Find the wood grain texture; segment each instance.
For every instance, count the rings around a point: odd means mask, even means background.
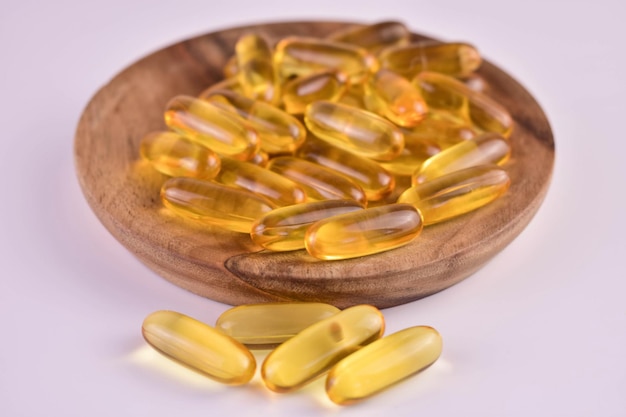
[[[208,298],[234,305],[245,303],[287,300],[323,301],[342,307],[367,302],[382,308],[409,302],[442,290],[471,275],[507,245],[525,228],[540,206],[549,186],[554,160],[554,142],[549,124],[542,110],[530,94],[511,77],[486,61],[478,72],[489,84],[488,94],[510,110],[515,121],[514,133],[511,138],[513,152],[507,168],[513,183],[506,195],[489,206],[451,221],[426,228],[420,237],[405,247],[372,256],[334,262],[315,260],[304,252],[270,253],[253,244],[247,235],[226,231],[179,218],[164,209],[159,201],[159,189],[166,178],[139,160],[138,150],[141,138],[150,131],[164,129],[163,112],[166,102],[176,94],[196,95],[208,86],[222,78],[222,67],[232,54],[236,40],[245,32],[260,32],[273,41],[288,35],[322,36],[348,24],[340,22],[289,22],[236,28],[213,33],[186,40],[153,53],[125,69],[99,91],[86,107],[78,125],[75,141],[75,158],[77,175],[86,199],[97,216],[110,233],[155,272],[177,285]],[[414,39],[426,39],[416,34]]]

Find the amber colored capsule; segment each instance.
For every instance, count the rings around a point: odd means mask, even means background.
[[[220,90],[225,90],[232,91],[239,94],[243,94],[243,91],[236,77],[229,77],[231,78],[226,78],[218,82],[213,84],[204,90],[200,93],[199,98],[202,98],[211,94],[215,91]]]
[[[427,141],[435,144],[442,149],[444,149],[463,141],[471,139],[477,135],[477,131],[472,127],[470,122],[463,117],[455,116],[449,112],[432,110],[427,115],[417,126],[404,130],[405,139],[405,143],[413,139]]]
[[[430,108],[451,111],[465,118],[481,130],[500,133],[507,138],[513,129],[513,121],[508,111],[502,106],[484,94],[472,90],[460,81],[452,77],[442,74],[431,72],[422,72],[412,81],[417,85]]]
[[[165,206],[181,216],[197,220],[207,224],[215,225],[230,230],[249,234],[253,222],[277,206],[268,200],[249,191],[207,181],[180,177],[182,178],[171,178],[163,184],[161,191],[161,198]]]
[[[268,153],[264,151],[260,150],[258,152],[253,155],[250,159],[245,162],[248,162],[257,165],[257,166],[266,167],[270,157]]]
[[[360,109],[367,110],[364,100],[365,92],[363,84],[358,84],[354,85],[349,85],[345,93],[336,101],[339,103]]]
[[[364,49],[353,45],[315,38],[291,36],[283,39],[276,45],[274,56],[274,65],[282,79],[288,79],[293,76],[301,76],[324,70],[333,69],[344,73],[348,76],[350,83],[358,83],[364,81],[370,72],[378,70],[378,60]]]
[[[350,179],[336,172],[324,167],[299,158],[285,156],[271,159],[268,164],[267,168],[282,175],[300,185],[305,191],[308,198],[314,201],[323,200],[343,199],[356,201],[364,207],[367,203],[367,199],[364,191],[360,186]]]
[[[384,331],[384,319],[382,313],[374,307],[369,305],[358,305],[344,310],[328,318],[313,324],[279,346],[267,356],[261,367],[261,375],[267,387],[276,392],[287,392],[295,390],[310,382],[324,373],[340,360],[362,347],[380,338]]]
[[[188,96],[176,96],[168,103],[165,114],[165,121],[168,127],[192,140],[210,148],[217,153],[243,160],[248,159],[257,152],[259,145],[259,140],[257,132],[236,115],[205,101]]]
[[[420,213],[411,204],[389,204],[334,216],[314,223],[307,231],[305,237],[305,246],[309,254],[317,258],[327,260],[334,260],[345,259],[374,254],[400,247],[410,242],[422,232],[423,224]]]
[[[428,110],[425,102],[421,95],[420,91],[409,81],[405,78],[387,69],[381,69],[370,77],[365,84],[365,92],[364,101],[367,108],[371,111],[385,117],[399,126],[410,127],[417,125],[425,116]]]
[[[489,88],[488,83],[482,76],[476,73],[473,73],[457,78],[463,83],[470,89],[478,92],[485,93],[488,88]]]
[[[413,133],[412,131],[404,131],[405,147],[400,155],[390,161],[378,162],[382,167],[389,172],[395,175],[404,176],[410,176],[414,174],[416,169],[418,169],[424,161],[440,152],[441,148],[438,144]]]
[[[320,100],[337,101],[344,94],[348,87],[347,78],[343,73],[333,70],[324,70],[324,71],[313,73],[309,75],[298,77],[285,83],[281,91],[283,104],[286,112],[293,114],[300,114],[304,113],[306,106],[312,102]]]
[[[333,145],[359,155],[381,161],[391,160],[402,152],[404,145],[404,137],[399,128],[383,118],[373,113],[343,104],[326,101],[320,101],[310,104],[307,108],[305,114],[305,124],[314,135],[328,142]]]
[[[502,165],[510,158],[511,148],[509,141],[498,133],[487,132],[467,141],[461,142],[453,146],[446,149],[426,160],[414,174],[412,178],[412,184],[415,185],[441,176],[456,171],[474,166],[491,164]]]
[[[298,150],[296,154],[299,158],[305,159],[338,172],[349,178],[362,187],[365,192],[368,201],[376,201],[380,200],[392,192],[395,182],[394,177],[377,163],[370,159],[359,156],[339,148],[330,145],[326,142],[309,137],[304,144]]]
[[[341,312],[338,308],[328,304],[312,302],[285,302],[283,303],[270,303],[242,305],[228,309],[218,317],[215,327],[225,334],[248,346],[260,345],[281,344],[315,323]]]
[[[377,53],[384,48],[393,46],[404,45],[409,43],[411,35],[406,26],[400,22],[394,21],[385,21],[369,25],[357,26],[350,26],[344,29],[334,32],[326,38],[333,41],[352,44],[363,48],[373,53]]]
[[[271,103],[277,103],[279,96],[273,63],[273,54],[271,49],[265,38],[256,34],[248,34],[241,37],[237,42],[235,48],[237,63],[237,71],[236,76],[246,96],[251,98],[260,100]]]
[[[368,345],[337,363],[329,372],[326,381],[326,391],[329,398],[336,404],[346,405],[371,396],[416,373],[426,368],[436,361],[441,354],[443,346],[440,334],[434,328],[427,326],[417,326],[402,330],[378,340]]]
[[[231,78],[237,79],[237,74],[239,71],[238,63],[236,55],[232,55],[227,61],[223,68],[223,72],[224,78],[228,79]]]
[[[412,204],[421,212],[425,225],[441,222],[477,209],[491,202],[503,194],[509,188],[510,180],[505,170],[495,166],[486,165],[468,168],[445,175],[409,188],[400,195],[397,202]]]
[[[478,69],[482,61],[480,54],[473,46],[465,43],[442,43],[429,41],[413,43],[408,45],[387,48],[379,54],[380,66],[389,69],[409,79],[424,71],[429,71],[447,74],[451,76],[462,76],[467,75]]]
[[[140,147],[140,156],[147,161],[158,171],[169,176],[180,177],[184,176],[205,179],[211,179],[215,177],[220,169],[221,161],[218,155],[213,151],[174,132],[154,132],[147,135],[142,139]]]
[[[207,101],[225,110],[235,112],[255,129],[260,138],[260,148],[264,151],[270,153],[290,153],[299,147],[306,137],[306,128],[294,117],[272,105],[258,100],[254,100],[228,90],[215,90],[202,95],[202,99]]]
[[[363,209],[361,204],[352,200],[325,200],[320,201],[307,202],[284,207],[280,207],[267,213],[253,224],[250,234],[253,241],[266,249],[277,251],[291,251],[305,248],[304,239],[306,231],[313,223],[332,216]]]
[[[254,357],[248,349],[239,342],[208,325],[182,314],[171,311],[158,311],[149,315],[144,321],[142,327],[142,333],[146,341],[158,351],[175,360],[222,383],[233,385],[240,385],[249,382],[254,375],[256,368],[256,362]]]

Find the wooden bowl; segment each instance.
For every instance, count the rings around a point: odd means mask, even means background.
[[[270,253],[253,244],[248,235],[226,231],[180,218],[163,209],[159,196],[160,187],[166,178],[139,160],[139,142],[147,132],[164,129],[163,112],[166,102],[176,94],[198,95],[203,89],[222,78],[222,69],[240,35],[252,31],[259,32],[274,40],[290,35],[322,36],[350,24],[339,22],[291,22],[240,27],[207,34],[180,42],[145,57],[124,70],[98,92],[86,107],[78,125],[75,141],[75,159],[78,178],[87,201],[104,226],[127,248],[155,272],[177,285],[205,297],[233,305],[246,303],[293,300],[322,301],[341,307],[362,303],[368,303],[382,308],[409,302],[445,289],[472,274],[513,240],[527,225],[538,209],[548,189],[554,160],[554,142],[549,124],[540,107],[526,90],[508,75],[487,61],[478,72],[488,83],[488,94],[509,109],[515,121],[514,132],[511,137],[513,152],[507,166],[512,182],[510,190],[499,200],[477,211],[425,229],[420,237],[407,246],[377,255],[340,261],[322,261],[314,259],[305,252]],[[415,34],[416,40],[429,38]]]

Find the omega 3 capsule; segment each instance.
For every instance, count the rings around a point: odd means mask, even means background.
[[[204,90],[200,93],[199,98],[202,98],[211,94],[215,91],[222,90],[226,90],[234,92],[238,94],[244,94],[242,89],[236,77],[229,77],[231,78],[226,78],[218,82],[213,84]]]
[[[266,357],[261,369],[261,375],[267,387],[276,392],[288,392],[299,388],[310,382],[324,373],[336,363],[353,352],[381,337],[384,331],[384,319],[382,313],[373,306],[365,305],[359,305],[348,308],[333,316],[313,324],[279,346]]]
[[[361,47],[375,54],[386,47],[404,45],[409,42],[411,35],[406,26],[400,22],[394,21],[385,21],[369,25],[362,25],[352,26],[335,32],[328,36],[327,39],[338,42],[347,43]]]
[[[229,309],[219,316],[215,327],[219,330],[242,343],[249,346],[279,344],[293,337],[306,328],[341,311],[330,304],[310,302],[286,302],[284,303],[270,303],[242,305]]]
[[[266,40],[261,36],[254,34],[248,34],[241,37],[237,42],[235,47],[236,57],[237,78],[246,96],[254,99],[258,99],[266,102],[277,103],[279,99],[279,94],[277,90],[278,85],[275,78],[273,63],[273,54],[271,49]]]
[[[256,367],[256,362],[254,357],[248,349],[239,342],[217,330],[205,324],[185,315],[171,311],[158,311],[149,315],[144,321],[142,327],[142,333],[146,341],[158,351],[175,360],[222,383],[234,385],[244,384],[251,380],[254,375]]]
[[[286,112],[293,114],[303,114],[307,105],[315,101],[323,100],[336,101],[344,94],[348,87],[346,74],[333,70],[325,70],[305,76],[298,77],[285,83],[281,91],[283,104]]]
[[[426,326],[417,326],[402,330],[378,340],[368,345],[337,363],[330,371],[326,380],[326,391],[329,398],[337,404],[344,405],[366,398],[428,367],[438,359],[442,350],[442,339],[440,335],[434,328]]]

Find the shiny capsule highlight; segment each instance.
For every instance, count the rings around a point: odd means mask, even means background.
[[[373,53],[376,53],[387,47],[404,45],[409,43],[411,35],[406,26],[400,22],[394,21],[385,21],[367,25],[359,25],[351,26],[335,32],[328,36],[327,39],[338,42],[347,43],[361,47]]]
[[[348,87],[346,74],[333,70],[324,70],[324,71],[313,73],[309,75],[298,77],[285,83],[281,91],[283,104],[286,112],[293,114],[303,114],[307,105],[315,101],[323,100],[336,101],[342,98]]]
[[[279,100],[278,86],[274,71],[273,60],[273,51],[264,37],[252,33],[243,36],[238,40],[235,47],[236,59],[236,76],[242,89],[247,97],[260,100],[271,103],[277,103]]]

